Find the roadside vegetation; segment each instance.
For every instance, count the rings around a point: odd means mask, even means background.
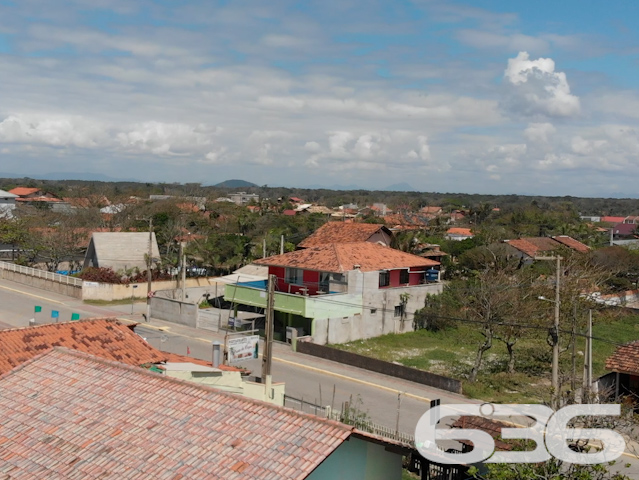
[[[521,339],[513,373],[506,372],[509,356],[506,346],[498,342],[491,349],[475,382],[467,381],[475,361],[477,346],[484,339],[472,324],[460,324],[436,331],[420,330],[404,334],[391,334],[369,339],[337,345],[333,347],[376,358],[463,380],[463,393],[473,398],[502,403],[548,402],[550,398],[550,373],[551,351],[545,339],[528,336]],[[605,374],[605,359],[613,353],[616,345],[639,338],[639,316],[605,310],[594,313],[593,319],[593,337],[604,339],[608,341],[593,340],[593,375],[598,376]],[[571,369],[571,350],[563,353],[561,357],[561,378],[565,388],[569,388]],[[578,337],[576,346],[578,385],[581,385],[585,337]]]

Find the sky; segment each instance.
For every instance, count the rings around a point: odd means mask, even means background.
[[[639,2],[631,0],[592,1],[574,0],[501,1],[361,0],[254,1],[234,0],[0,0],[0,172],[31,176],[54,172],[90,173],[143,181],[214,184],[234,177],[262,185],[295,187],[353,185],[372,190],[403,183],[424,192],[638,197],[639,159]]]

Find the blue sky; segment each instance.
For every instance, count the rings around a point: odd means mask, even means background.
[[[639,173],[639,37],[633,23],[639,16],[639,2],[515,1],[478,0],[470,2],[418,0],[370,1],[252,1],[0,0],[0,171],[26,175],[50,172],[89,172],[144,181],[216,183],[234,177],[261,184],[293,186],[354,184],[374,190],[405,181],[419,191],[637,197],[636,180]]]

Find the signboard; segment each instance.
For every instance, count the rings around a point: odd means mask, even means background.
[[[258,358],[259,340],[259,335],[253,335],[249,336],[245,336],[228,339],[228,360],[229,364],[236,364],[245,361]]]

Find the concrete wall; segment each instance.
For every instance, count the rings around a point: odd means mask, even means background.
[[[440,375],[434,374],[429,372],[384,361],[378,359],[304,341],[298,341],[295,349],[299,352],[327,359],[333,361],[396,377],[456,393],[462,393],[462,385],[461,381]]]
[[[198,306],[193,304],[183,303],[175,300],[154,296],[151,300],[151,317],[180,324],[195,328],[197,327],[197,312]]]
[[[82,298],[82,287],[70,284],[59,283],[59,282],[53,280],[31,276],[27,274],[4,269],[0,269],[0,278],[22,284],[68,296],[76,298]]]
[[[148,293],[148,282],[127,285],[99,283],[97,282],[84,282],[82,288],[82,300],[100,300],[109,301],[131,299],[132,294],[134,298],[146,298]],[[216,282],[214,279],[202,278],[186,278],[186,288],[199,287],[207,291],[214,291]],[[167,281],[153,281],[151,287],[151,291],[166,290],[172,290],[176,288],[176,281],[171,280]],[[188,290],[189,298],[192,293]],[[132,287],[136,284],[136,288]]]

